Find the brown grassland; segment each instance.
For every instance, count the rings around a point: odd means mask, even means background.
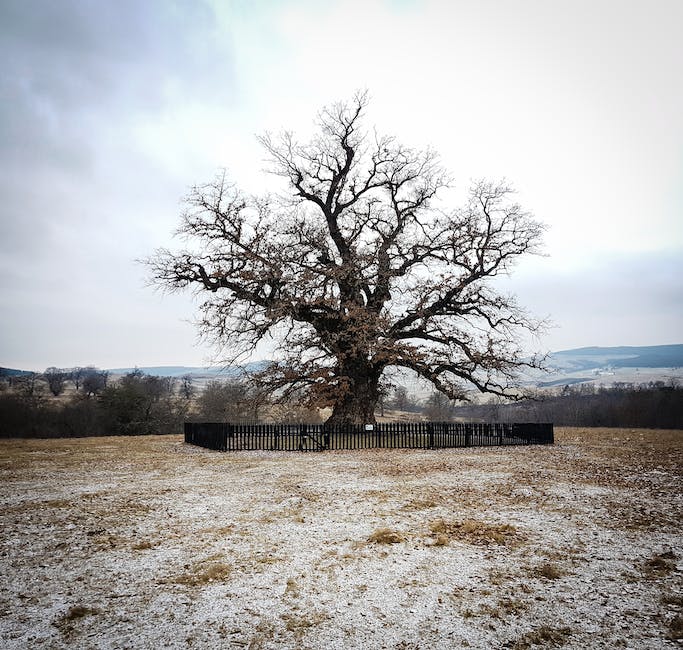
[[[0,440],[0,645],[4,648],[513,648],[679,648],[683,638],[683,432],[624,429],[563,429],[557,429],[555,446],[436,450],[374,450],[318,453],[254,452],[218,453],[185,445],[179,436],[53,440]]]

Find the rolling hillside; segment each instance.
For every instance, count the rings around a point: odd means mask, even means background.
[[[683,344],[669,345],[629,347],[625,346],[617,347],[588,347],[555,352],[551,354],[550,365],[559,369],[588,370],[600,368],[674,368],[683,366]]]

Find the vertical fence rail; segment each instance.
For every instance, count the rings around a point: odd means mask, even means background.
[[[262,424],[200,423],[186,422],[184,426],[184,437],[186,443],[221,451],[255,450],[292,451],[350,450],[374,448],[399,448],[422,449],[541,444],[554,444],[553,423],[459,423],[445,422],[379,423],[372,428],[348,426],[342,427],[330,427],[326,425],[296,424],[291,425],[273,424]]]

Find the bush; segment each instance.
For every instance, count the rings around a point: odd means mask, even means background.
[[[181,433],[183,422],[187,413],[188,401],[174,396],[174,379],[143,374],[139,369],[127,374],[116,384],[108,386],[100,393],[99,404],[103,428],[107,435],[140,435],[164,433]]]
[[[207,422],[235,422],[246,420],[258,421],[259,411],[266,401],[264,395],[257,390],[248,386],[245,382],[235,380],[225,381],[213,380],[208,382],[203,392],[196,401],[195,420]]]
[[[102,382],[107,373],[95,372],[89,374],[98,378],[99,384],[83,385],[83,391],[76,394],[69,400],[54,400],[46,398],[33,381],[23,381],[10,390],[0,391],[0,437],[38,437],[43,438],[66,437],[81,437],[103,435],[133,435],[181,433],[190,403],[189,399],[174,394],[174,380],[147,375],[137,370],[126,375],[117,383],[104,386]]]

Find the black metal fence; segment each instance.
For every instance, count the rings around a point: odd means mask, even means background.
[[[415,422],[411,423],[379,423],[374,425],[333,427],[322,424],[239,424],[217,423],[184,423],[185,442],[204,447],[221,451],[255,450],[302,451],[347,450],[378,448],[396,448],[425,449],[538,444],[554,444],[553,423],[503,423],[487,424],[481,423]]]

